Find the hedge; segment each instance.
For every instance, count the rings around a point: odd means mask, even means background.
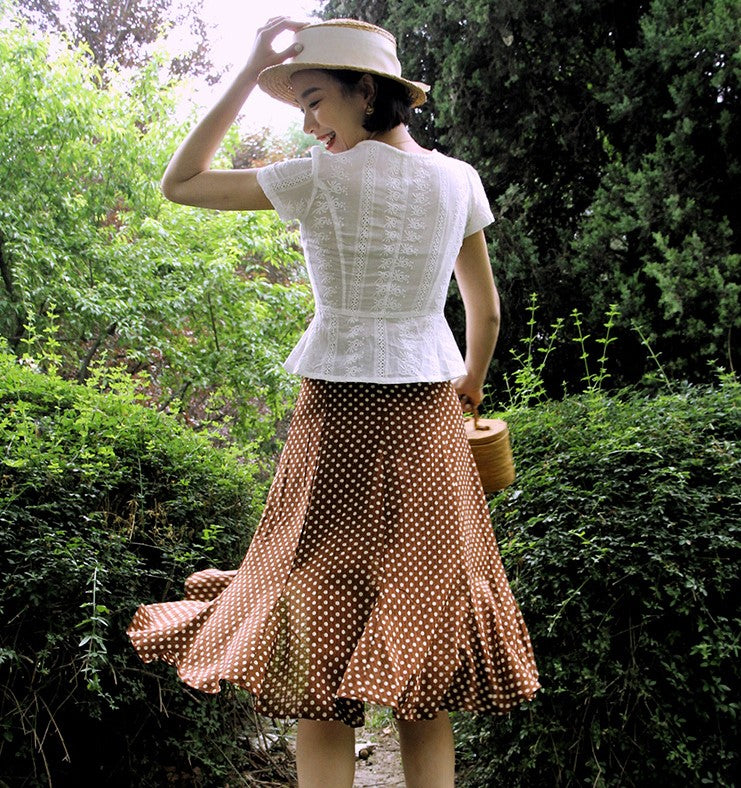
[[[459,715],[456,720],[461,786],[666,786],[733,785],[740,754],[739,607],[741,500],[741,386],[728,377],[714,387],[686,387],[652,397],[632,390],[606,395],[595,392],[508,412],[518,473],[515,485],[492,500],[492,518],[509,575],[531,633],[544,687],[535,700],[505,718]]]
[[[182,581],[190,572],[207,566],[236,567],[244,554],[261,509],[264,483],[256,479],[255,463],[179,426],[173,419],[136,404],[130,396],[109,391],[104,394],[33,371],[0,354],[0,562],[4,581],[0,593],[0,764],[0,785],[109,785],[222,784],[256,763],[247,740],[254,731],[254,715],[247,694],[228,688],[215,697],[187,689],[168,665],[142,665],[125,636],[125,629],[138,604],[182,597]]]

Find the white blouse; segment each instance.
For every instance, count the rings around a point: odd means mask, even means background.
[[[316,145],[308,158],[287,160],[258,170],[258,182],[283,221],[299,220],[305,257],[315,302],[315,313],[311,324],[285,362],[285,369],[301,376],[336,381],[395,383],[451,380],[466,374],[463,359],[442,312],[453,267],[463,239],[494,221],[479,175],[470,165],[439,153],[408,153],[381,142],[367,140],[342,153],[333,154]]]

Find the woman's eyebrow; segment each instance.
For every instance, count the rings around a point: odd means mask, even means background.
[[[317,87],[311,87],[303,91],[301,95],[301,99],[305,99],[312,93],[321,89]]]

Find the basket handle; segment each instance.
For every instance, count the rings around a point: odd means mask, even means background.
[[[470,409],[471,416],[474,422],[474,430],[476,431],[480,430],[482,431],[491,429],[488,425],[479,426],[479,417],[478,406],[474,405]],[[466,398],[467,402],[463,402],[464,408],[471,402]]]

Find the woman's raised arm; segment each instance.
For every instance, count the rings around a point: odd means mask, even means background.
[[[259,31],[247,62],[223,96],[190,133],[178,148],[168,165],[161,183],[163,195],[174,202],[202,207],[229,210],[252,210],[269,209],[273,207],[258,184],[255,169],[239,170],[211,170],[210,165],[227,131],[236,118],[243,104],[256,85],[258,74],[266,67],[280,63],[298,52],[294,46],[277,53],[271,47],[276,36],[287,30],[299,30],[304,24],[282,17],[277,17],[268,21]]]

